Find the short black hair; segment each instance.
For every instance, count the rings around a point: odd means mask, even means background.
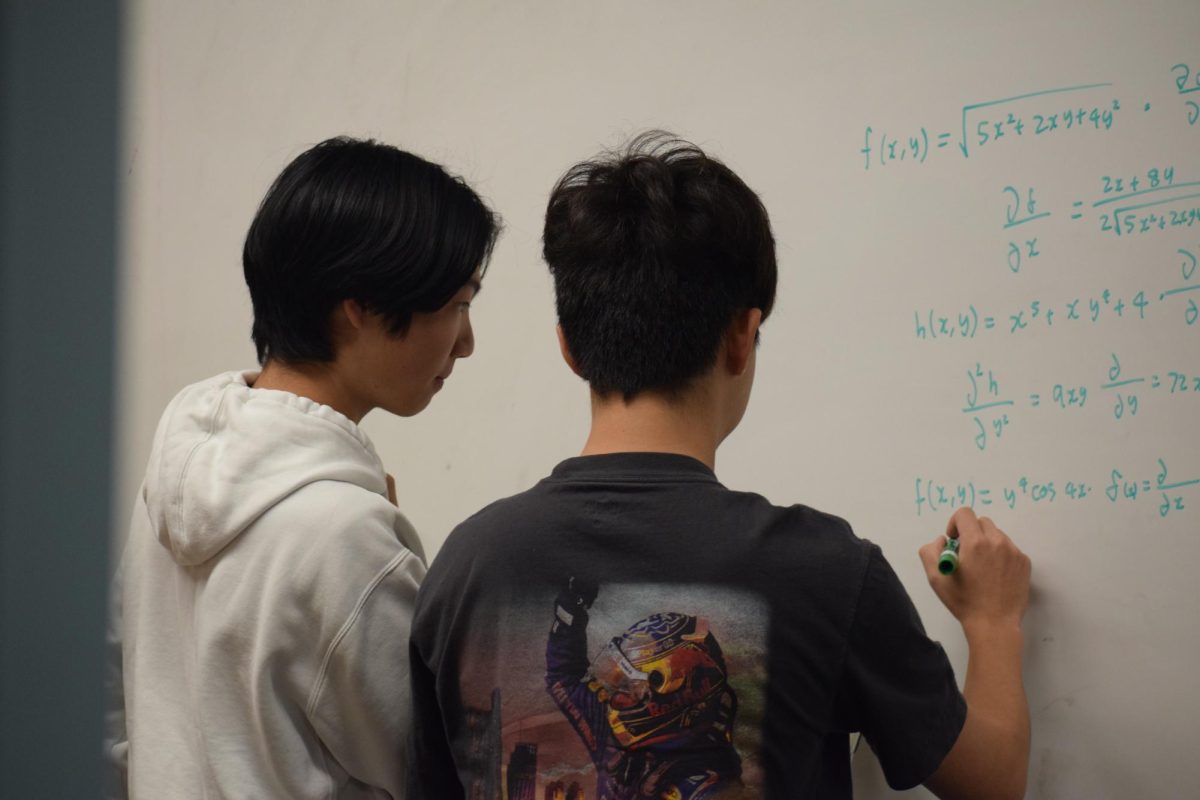
[[[692,144],[659,130],[641,134],[619,151],[610,152],[571,167],[552,190],[546,214],[542,253],[554,278],[558,318],[578,371],[601,396],[619,391],[627,401],[645,390],[676,397],[714,364],[726,329],[740,310],[759,308],[765,320],[773,307],[777,278],[774,242],[766,209],[757,196],[733,171]]]
[[[480,269],[485,269],[499,230],[499,218],[466,183],[440,166],[392,146],[369,140],[338,137],[319,143],[293,160],[280,174],[266,194],[249,229],[243,251],[243,267],[254,310],[252,334],[260,364],[270,358],[289,363],[330,362],[335,356],[329,323],[334,308],[347,298],[384,317],[393,333],[403,334],[415,312],[431,312],[443,306]]]

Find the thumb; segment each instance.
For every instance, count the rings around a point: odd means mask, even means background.
[[[939,574],[937,570],[937,563],[945,544],[946,537],[940,533],[932,541],[928,542],[920,547],[918,552],[923,565],[927,574],[930,578]]]

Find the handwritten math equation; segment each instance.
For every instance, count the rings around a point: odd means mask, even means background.
[[[1160,170],[1152,167],[1145,172],[1146,179],[1143,183],[1136,174],[1129,178],[1107,175],[1099,177],[1103,186],[1097,199],[1090,202],[1076,199],[1071,204],[1070,221],[1075,222],[1085,217],[1085,211],[1095,209],[1097,232],[1127,237],[1197,226],[1200,222],[1200,181],[1176,181],[1174,166]],[[1007,199],[1003,226],[1005,230],[1053,217],[1054,213],[1038,200],[1035,187],[1016,187],[1009,185],[1001,190]],[[1008,265],[1013,274],[1020,271],[1023,255],[1033,258],[1039,256],[1036,237],[1009,241]]]
[[[1067,480],[1034,478],[1023,475],[1009,482],[983,484],[970,480],[959,482],[941,482],[925,477],[916,477],[914,504],[916,516],[944,513],[960,506],[966,506],[986,512],[991,505],[1014,510],[1025,505],[1071,504],[1089,502],[1106,502],[1113,505],[1142,502],[1154,507],[1161,518],[1185,510],[1185,495],[1200,486],[1200,476],[1179,480],[1170,475],[1166,462],[1160,457],[1152,475],[1149,471],[1135,472],[1112,466],[1100,479],[1084,479],[1076,475]]]
[[[922,164],[936,151],[959,152],[964,159],[984,148],[998,146],[1001,142],[1027,137],[1062,136],[1073,130],[1077,132],[1103,132],[1112,130],[1123,108],[1118,98],[1090,104],[1055,105],[1047,99],[1041,100],[1040,113],[1010,111],[977,119],[983,110],[1000,106],[1014,106],[1024,101],[1112,87],[1108,83],[1059,88],[964,106],[961,111],[961,131],[945,130],[931,134],[926,126],[898,134],[884,130],[877,133],[872,126],[866,126],[860,151],[865,169],[880,168],[899,163]]]
[[[859,153],[864,170],[884,169],[891,165],[918,166],[941,154],[957,154],[965,160],[982,151],[1000,148],[1024,139],[1105,134],[1121,124],[1122,116],[1153,113],[1151,102],[1143,101],[1132,106],[1118,98],[1113,83],[1093,83],[1059,87],[962,105],[956,126],[940,129],[920,126],[912,130],[897,131],[865,126]],[[1200,91],[1200,69],[1186,63],[1179,63],[1172,66],[1163,79],[1172,81],[1181,103],[1178,108],[1167,109],[1183,124],[1200,130],[1200,104],[1187,96]]]
[[[972,302],[959,309],[922,308],[913,311],[913,333],[917,339],[925,341],[971,339],[990,333],[1014,335],[1033,330],[1061,329],[1073,325],[1091,326],[1120,320],[1145,321],[1160,309],[1169,311],[1187,327],[1200,332],[1197,322],[1200,318],[1200,276],[1197,272],[1200,245],[1190,248],[1177,248],[1174,253],[1178,265],[1177,278],[1157,289],[1141,289],[1126,294],[1117,294],[1106,288],[1064,299],[1038,298],[1010,308],[982,310]]]
[[[968,298],[948,305],[911,308],[911,333],[937,359],[940,348],[984,339],[1049,338],[1064,331],[1086,331],[1130,337],[1131,344],[1109,343],[1097,354],[1067,360],[1081,371],[1030,380],[1019,365],[968,356],[958,363],[962,394],[946,398],[945,411],[959,415],[963,446],[985,454],[1021,446],[1021,429],[1039,415],[1060,420],[1094,418],[1119,438],[1149,431],[1138,419],[1148,413],[1169,415],[1173,420],[1200,420],[1200,158],[1182,153],[1200,154],[1200,62],[1175,64],[1160,72],[1153,102],[1113,83],[1069,85],[961,105],[949,126],[926,125],[904,130],[865,124],[856,152],[862,169],[876,176],[898,177],[935,160],[976,160],[985,154],[1019,162],[1025,141],[1062,142],[1068,150],[1092,152],[1106,160],[1081,185],[1065,186],[1041,179],[998,182],[990,187],[994,228],[987,241],[995,260],[982,262],[1023,282],[1028,275],[1052,279],[1025,282],[1043,287],[1025,294],[1002,291],[1003,300]],[[1045,476],[1022,475],[1008,482],[915,480],[915,510],[918,516],[960,506],[1017,508],[1024,504],[1147,503],[1163,518],[1184,510],[1187,492],[1200,484],[1200,473],[1177,480],[1160,457],[1156,469],[1140,473],[1125,464],[1098,471],[1093,464],[1075,475]],[[1140,138],[1148,125],[1161,130],[1164,123],[1175,126],[1172,137],[1189,137],[1173,158],[1155,157],[1117,167],[1131,134]],[[1068,247],[1092,236],[1114,255],[1095,267],[1136,270],[1134,282],[1094,276],[1082,284],[1075,275],[1104,274],[1073,257]],[[1182,436],[1200,437],[1200,425],[1174,425]],[[1064,342],[1079,342],[1079,336],[1064,334]],[[1156,342],[1151,351],[1136,343]]]
[[[1182,97],[1193,93],[1200,92],[1200,70],[1186,63],[1174,64],[1171,70],[1178,94]],[[1185,98],[1183,105],[1186,110],[1186,117],[1189,125],[1194,126],[1200,125],[1200,103],[1194,100]]]
[[[1013,421],[1013,415],[1018,408],[1066,411],[1083,411],[1087,406],[1107,405],[1115,421],[1136,417],[1145,399],[1151,396],[1170,398],[1175,402],[1191,401],[1196,411],[1200,411],[1200,363],[1190,372],[1172,369],[1127,376],[1116,353],[1112,353],[1105,380],[1092,385],[1076,382],[1059,382],[1014,396],[1001,390],[1001,384],[994,371],[977,362],[966,374],[968,381],[961,413],[972,420],[974,447],[984,452],[994,440],[1000,440]]]

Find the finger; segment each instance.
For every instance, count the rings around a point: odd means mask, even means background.
[[[948,522],[945,537],[950,538],[960,538],[965,534],[969,536],[977,536],[981,534],[979,522],[973,510],[969,507],[964,506],[955,511]]]
[[[387,495],[390,502],[394,505],[398,505],[395,480],[391,474],[387,474],[386,479]]]
[[[920,551],[923,552],[927,549],[936,552],[940,552],[944,547],[948,536],[940,534],[920,547]]]
[[[931,582],[941,577],[941,573],[937,566],[942,554],[946,547],[947,538],[940,535],[933,541],[919,547],[919,555],[927,576]]]
[[[936,561],[938,557],[936,547],[931,543],[922,546],[918,551],[922,566],[928,580],[932,583],[937,575]]]

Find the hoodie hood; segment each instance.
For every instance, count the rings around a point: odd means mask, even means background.
[[[212,558],[273,506],[303,486],[318,481],[345,481],[386,497],[385,470],[371,442],[356,424],[334,409],[284,391],[249,388],[258,372],[230,372],[185,388],[167,407],[156,434],[143,490],[148,513],[158,539],[182,566],[198,565]]]

